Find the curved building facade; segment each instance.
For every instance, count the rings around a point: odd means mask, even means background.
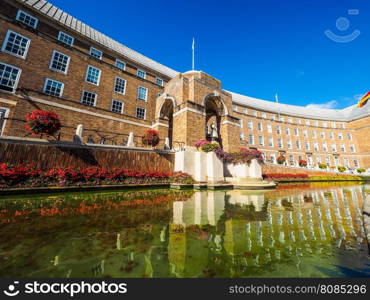
[[[156,62],[108,37],[44,0],[2,0],[0,4],[0,133],[6,136],[26,136],[24,125],[25,114],[36,109],[41,109],[57,112],[63,125],[61,139],[72,140],[77,126],[82,123],[85,129],[84,142],[97,142],[113,140],[115,144],[124,146],[131,131],[139,138],[147,129],[158,129],[162,138],[168,137],[171,145],[181,143],[190,148],[200,139],[217,139],[228,152],[244,147],[253,147],[262,151],[267,161],[274,162],[281,153],[286,156],[288,165],[297,166],[299,159],[305,159],[311,167],[323,162],[333,166],[346,166],[350,168],[370,168],[370,105],[360,108],[353,106],[341,110],[325,109],[312,109],[253,98],[224,90],[221,81],[201,71],[178,72]]]

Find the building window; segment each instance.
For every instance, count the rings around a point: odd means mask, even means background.
[[[283,122],[284,122],[285,118],[284,120],[284,117],[280,117],[280,121]]]
[[[314,145],[314,149],[317,153],[319,150],[319,146],[317,142],[315,142]]]
[[[297,140],[296,143],[296,147],[297,149],[301,149],[301,144],[299,140]]]
[[[323,143],[323,148],[324,152],[327,152],[328,151],[327,144],[325,143]]]
[[[45,81],[44,90],[43,90],[46,94],[57,97],[61,97],[63,93],[64,85],[63,83],[50,79],[46,79]]]
[[[281,134],[281,127],[280,126],[276,126],[276,128],[277,134]]]
[[[319,126],[319,122],[317,121],[315,121],[314,124],[317,128]]]
[[[287,141],[287,145],[288,149],[292,149],[292,142],[289,138]]]
[[[345,129],[345,124],[343,123],[341,123],[340,126],[342,129]]]
[[[123,102],[119,101],[115,99],[113,99],[112,102],[111,111],[113,112],[122,114],[123,112],[124,105]]]
[[[61,31],[60,31],[58,35],[58,40],[65,44],[70,45],[68,46],[73,46],[74,42],[74,38],[71,36]]]
[[[290,134],[290,128],[287,127],[286,130],[286,135],[289,136]]]
[[[342,144],[341,143],[340,148],[342,152],[346,152],[346,149],[344,144]]]
[[[334,139],[334,133],[332,132],[329,133],[329,138],[332,139]]]
[[[145,109],[141,107],[137,107],[136,112],[136,118],[141,119],[145,119],[146,117],[146,111]]]
[[[312,134],[313,138],[317,139],[315,138],[317,138],[317,134],[316,131],[313,131]]]
[[[241,128],[243,128],[243,120],[241,119],[239,119],[239,123]]]
[[[52,70],[66,74],[67,74],[69,66],[70,58],[70,57],[64,54],[54,50],[49,68]]]
[[[238,107],[235,105],[233,105],[232,108],[234,112],[238,112]]]
[[[81,99],[81,103],[88,106],[96,106],[97,95],[98,94],[87,91],[83,91]]]
[[[332,152],[337,152],[336,144],[331,144],[331,148]]]
[[[322,139],[325,139],[325,133],[323,132],[322,131],[320,135]]]
[[[118,69],[123,70],[125,70],[126,64],[122,61],[118,59],[116,59],[116,61],[115,65]]]
[[[292,124],[293,122],[292,118],[288,118],[288,123]]]
[[[253,115],[254,117],[258,117],[258,115],[257,111],[253,111]]]
[[[21,69],[18,68],[7,64],[1,63],[0,64],[0,89],[4,91],[12,92],[13,93],[15,92],[18,84],[21,72]]]
[[[301,122],[302,124],[301,119],[297,119],[297,124],[301,124]]]
[[[352,143],[350,146],[350,150],[352,153],[356,152],[355,147]]]
[[[252,120],[248,120],[248,129],[253,130],[253,121]]]
[[[259,145],[262,146],[264,145],[264,137],[263,136],[259,136]]]
[[[269,137],[268,139],[269,147],[274,147],[273,137]]]
[[[100,60],[102,59],[102,55],[103,55],[102,51],[99,50],[93,47],[90,47],[90,55],[95,58]]]
[[[305,148],[306,150],[310,150],[310,143],[307,141],[305,141]]]
[[[100,81],[101,74],[101,70],[89,65],[87,69],[86,77],[86,81],[93,84],[98,86]]]
[[[347,134],[349,140],[352,140],[352,134],[350,133]]]
[[[24,59],[26,58],[29,47],[31,40],[28,38],[21,35],[10,30],[8,30],[6,37],[3,43],[2,50],[3,51],[10,54]]]
[[[142,70],[138,69],[137,70],[137,76],[143,79],[147,78],[146,77],[146,72]]]
[[[163,79],[162,79],[158,77],[156,77],[156,84],[160,86],[163,86],[164,82]]]
[[[294,134],[295,136],[299,136],[299,130],[296,128],[294,128]]]
[[[36,29],[38,23],[38,19],[27,13],[19,9],[16,17],[16,21],[17,20],[35,29]]]
[[[240,136],[240,141],[243,141],[244,139],[244,135],[241,131]]]
[[[357,159],[353,159],[354,165],[355,168],[359,168],[359,164]]]
[[[317,156],[316,161],[319,165],[321,162],[321,160],[320,156]]]
[[[341,132],[338,133],[338,138],[341,140],[343,140],[343,133]]]
[[[272,133],[272,128],[271,124],[267,124],[267,131],[268,133]]]
[[[336,128],[336,123],[335,122],[331,122],[331,126],[332,128]]]
[[[9,113],[9,109],[1,107],[0,108],[0,135],[2,135],[4,131],[5,127],[6,119],[4,118],[7,118]]]
[[[138,89],[138,99],[145,101],[147,101],[147,97],[148,91],[146,87],[139,86]]]
[[[278,148],[283,148],[283,142],[281,138],[278,138]]]
[[[308,135],[307,130],[303,130],[303,135],[304,137],[308,137]]]
[[[348,158],[344,158],[344,166],[348,168],[349,166],[349,159]]]
[[[114,91],[117,93],[121,94],[125,94],[126,82],[127,81],[119,77],[116,77],[115,82]]]
[[[262,113],[262,118],[266,119],[267,117],[266,113]]]
[[[327,127],[327,122],[322,122],[323,127],[327,128],[325,127]]]
[[[271,120],[275,121],[275,115],[271,115]]]
[[[328,156],[326,156],[325,160],[327,165],[329,166],[330,164],[330,157]]]
[[[258,131],[262,131],[262,124],[260,123],[257,124],[258,130]]]
[[[254,145],[254,136],[253,135],[249,135],[249,143],[250,145]]]
[[[271,154],[270,157],[270,162],[272,163],[276,163],[276,158],[275,154]]]
[[[310,121],[308,120],[306,120],[305,123],[307,126],[310,126]]]
[[[247,108],[243,108],[243,114],[245,114],[245,116],[248,112]]]

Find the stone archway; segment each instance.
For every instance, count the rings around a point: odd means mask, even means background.
[[[206,117],[205,120],[205,135],[207,140],[212,141],[217,141],[222,147],[221,126],[221,119],[225,114],[225,106],[220,97],[213,94],[206,96],[204,103]],[[212,127],[216,127],[217,137],[215,137],[213,132]]]
[[[166,98],[163,103],[160,110],[159,114],[159,118],[163,120],[166,120],[168,124],[168,132],[167,136],[169,139],[169,143],[170,149],[172,149],[173,137],[173,120],[174,106],[174,102],[172,99],[168,98]]]

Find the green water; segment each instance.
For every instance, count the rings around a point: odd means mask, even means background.
[[[264,192],[230,191],[184,191],[162,190],[123,191],[92,193],[74,193],[51,195],[0,197],[0,277],[339,277],[370,276],[370,264],[366,239],[363,227],[361,211],[364,196],[370,187],[365,185],[297,184],[280,186],[277,190]]]

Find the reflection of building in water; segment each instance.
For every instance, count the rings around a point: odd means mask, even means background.
[[[360,212],[359,194],[361,190],[349,187],[344,189],[334,189],[323,191],[303,192],[287,197],[266,198],[263,193],[250,193],[239,191],[230,191],[224,192],[218,191],[196,192],[193,199],[183,202],[175,202],[173,208],[173,222],[171,226],[169,248],[169,259],[178,276],[198,276],[204,269],[215,268],[214,261],[219,255],[225,255],[230,267],[228,276],[241,274],[242,270],[250,266],[259,267],[280,263],[283,258],[292,261],[296,266],[299,275],[301,258],[314,254],[325,253],[325,248],[330,249],[334,244],[338,247],[345,247],[349,243],[361,244],[364,237]],[[195,232],[199,235],[194,235],[194,226],[197,226]],[[205,234],[203,226],[208,226]]]

